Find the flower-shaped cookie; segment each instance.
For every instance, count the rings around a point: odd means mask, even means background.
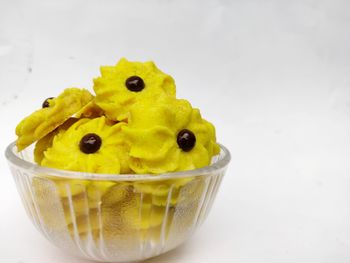
[[[112,173],[117,174],[130,172],[128,165],[128,149],[124,142],[124,137],[120,129],[127,124],[122,122],[114,125],[109,125],[105,117],[103,116],[98,118],[92,119],[85,118],[78,121],[65,131],[61,131],[54,137],[52,146],[45,151],[41,165],[43,166],[74,171],[98,173]]]
[[[129,124],[123,127],[127,141],[130,146],[130,168],[137,173],[154,173],[154,174],[167,172],[189,170],[203,167],[210,164],[212,156],[218,154],[219,148],[216,143],[215,130],[214,126],[202,118],[198,109],[193,109],[188,101],[184,100],[180,100],[168,97],[158,99],[157,103],[147,100],[141,101],[131,108],[130,113]]]
[[[105,66],[101,67],[101,77],[94,79],[94,88],[96,95],[96,104],[104,110],[107,117],[113,120],[124,120],[128,118],[128,113],[131,106],[137,102],[143,100],[154,101],[154,98],[162,96],[170,96],[175,97],[175,84],[173,78],[159,70],[153,62],[147,62],[143,63],[139,62],[130,62],[125,59],[121,59],[116,66]]]
[[[54,138],[60,131],[65,130],[66,130],[78,120],[77,118],[70,118],[58,127],[53,131],[46,135],[42,138],[36,142],[34,150],[34,159],[36,163],[41,164],[41,162],[44,157],[44,153],[47,149],[51,147]]]
[[[21,121],[16,128],[16,134],[18,137],[16,144],[19,151],[23,150],[34,142],[42,138],[54,130],[81,109],[93,99],[93,95],[85,89],[69,88],[57,97],[48,99],[42,104],[42,109],[36,111]]]

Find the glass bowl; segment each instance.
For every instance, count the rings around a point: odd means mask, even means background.
[[[189,238],[204,221],[210,210],[227,167],[230,160],[230,153],[224,146],[220,145],[221,149],[220,154],[214,157],[211,165],[200,169],[155,175],[145,174],[131,174],[125,175],[97,174],[76,172],[47,168],[36,165],[33,161],[33,147],[29,147],[18,154],[15,143],[11,143],[6,150],[6,156],[20,195],[26,211],[36,228],[52,243],[70,253],[96,261],[111,262],[126,262],[139,261],[156,256],[175,248]]]

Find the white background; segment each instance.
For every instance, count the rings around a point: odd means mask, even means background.
[[[100,64],[113,65],[121,57],[142,61],[152,59],[166,72],[174,76],[177,84],[178,96],[189,99],[195,107],[201,108],[202,114],[216,125],[218,139],[232,151],[232,161],[211,213],[202,228],[183,246],[176,250],[146,262],[151,263],[178,263],[187,262],[200,263],[223,262],[246,263],[264,262],[269,263],[294,262],[341,263],[350,262],[350,16],[350,2],[346,0],[246,1],[217,0],[213,1],[164,0],[134,1],[92,1],[82,0],[10,1],[0,0],[0,151],[4,152],[6,145],[15,139],[14,128],[23,117],[38,108],[46,97],[56,96],[62,89],[72,86],[91,88],[93,77],[97,76]],[[31,224],[21,204],[3,154],[0,157],[0,214],[0,262],[8,263],[87,262],[67,255],[46,241]]]

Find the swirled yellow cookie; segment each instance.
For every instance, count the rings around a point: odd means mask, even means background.
[[[46,135],[42,138],[36,142],[34,150],[34,159],[36,163],[40,164],[42,160],[44,157],[44,153],[48,148],[52,146],[53,139],[60,131],[65,130],[66,130],[78,120],[77,118],[70,118],[53,131]]]
[[[94,90],[96,94],[96,104],[104,110],[107,117],[113,120],[124,120],[128,118],[128,114],[130,107],[138,101],[147,100],[154,102],[155,98],[162,96],[170,96],[175,97],[175,84],[173,78],[159,70],[154,63],[149,61],[144,63],[138,62],[131,62],[123,58],[118,62],[116,66],[105,66],[101,67],[101,77],[94,79]]]
[[[65,131],[59,133],[53,138],[52,146],[45,151],[41,164],[43,166],[66,170],[96,173],[109,173],[113,174],[126,173],[130,172],[128,165],[127,146],[124,142],[124,137],[121,128],[127,124],[122,122],[112,125],[110,125],[104,116],[94,119],[82,118]]]
[[[84,89],[73,88],[69,88],[64,90],[62,94],[55,98],[50,98],[44,101],[41,109],[36,111],[21,121],[16,128],[16,134],[18,137],[16,144],[19,151],[23,150],[34,142],[42,138],[51,132],[73,115],[81,109],[93,99],[93,97],[90,92]]]
[[[126,139],[130,147],[130,168],[136,173],[151,173],[155,174],[167,172],[190,170],[203,167],[209,165],[213,156],[219,153],[219,147],[216,142],[215,129],[213,125],[202,118],[198,109],[192,108],[189,102],[185,100],[180,100],[168,97],[164,97],[155,103],[149,100],[140,101],[131,108],[129,121],[128,125],[122,128],[125,133]]]

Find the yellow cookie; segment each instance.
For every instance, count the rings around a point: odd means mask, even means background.
[[[214,126],[202,118],[198,109],[192,108],[189,102],[185,100],[180,100],[168,97],[163,97],[155,103],[151,101],[145,100],[138,103],[131,108],[129,122],[127,126],[122,128],[125,133],[126,139],[130,146],[130,168],[137,173],[151,173],[155,174],[168,172],[190,170],[203,167],[209,165],[212,157],[220,152],[216,140]]]
[[[42,138],[54,130],[81,109],[93,99],[93,95],[85,89],[71,88],[65,90],[56,98],[46,100],[43,104],[43,108],[36,111],[21,121],[16,128],[16,134],[18,137],[16,144],[19,151],[23,150],[34,142]]]
[[[100,117],[104,115],[104,111],[96,104],[95,100],[92,100],[78,112],[75,115],[76,118],[95,118]]]
[[[42,166],[74,171],[97,173],[106,173],[113,174],[126,173],[130,172],[128,164],[128,149],[123,135],[120,129],[127,124],[121,122],[113,125],[109,125],[105,117],[103,116],[98,118],[92,119],[85,118],[80,120],[74,124],[68,129],[57,134],[53,140],[52,146],[45,151],[43,159],[41,163]]]
[[[124,120],[128,118],[128,113],[131,106],[137,102],[142,100],[146,100],[154,102],[155,98],[162,96],[168,96],[175,97],[175,84],[173,78],[159,70],[153,62],[147,62],[143,63],[139,62],[131,62],[125,59],[121,59],[116,66],[105,66],[101,67],[101,77],[94,79],[94,89],[96,93],[96,104],[104,110],[107,117],[113,120]]]
[[[55,136],[62,130],[66,130],[78,120],[77,118],[70,118],[66,121],[60,126],[36,142],[34,150],[34,159],[36,163],[41,164],[41,162],[44,157],[44,153],[48,148],[52,146],[52,143]]]
[[[135,229],[145,229],[159,225],[162,223],[164,216],[164,207],[155,206],[150,203],[140,199],[140,197],[136,195],[132,195],[128,198],[120,201],[112,206],[106,205],[105,201],[101,204],[104,222],[104,224],[106,227],[117,224],[120,226],[122,232],[126,232]]]

